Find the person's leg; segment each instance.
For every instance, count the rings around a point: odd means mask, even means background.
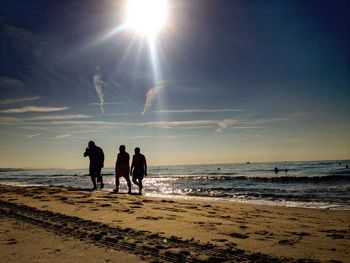
[[[136,177],[134,175],[132,178],[132,182],[139,187],[140,187],[139,184],[139,182],[138,182]]]
[[[99,178],[100,182],[100,189],[103,189],[104,187],[103,178],[101,174],[101,168],[99,168],[97,172],[98,172],[97,177]]]
[[[119,191],[119,176],[116,175],[115,179],[115,183],[116,187],[114,191],[117,192]]]
[[[90,166],[89,168],[89,172],[93,186],[93,187],[92,191],[93,190],[97,189],[96,182],[96,174],[95,174],[96,172],[93,166]]]
[[[93,183],[93,190],[97,189],[96,180],[95,174],[91,173],[93,174],[90,174],[92,183]]]
[[[128,193],[131,194],[131,182],[129,177],[128,174],[125,178],[127,182],[128,188]]]
[[[142,178],[139,178],[139,194],[142,194],[143,185],[142,182]]]

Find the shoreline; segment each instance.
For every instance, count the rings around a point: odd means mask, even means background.
[[[223,202],[231,202],[241,204],[271,206],[291,208],[319,209],[347,211],[350,211],[350,205],[344,204],[337,204],[329,202],[323,201],[307,201],[285,200],[278,200],[258,199],[248,198],[216,197],[193,195],[180,195],[162,194],[144,193],[143,196],[153,198],[167,198],[179,200],[196,201]],[[73,187],[61,185],[55,185],[33,184],[2,182],[0,185],[12,186],[17,187],[57,187],[72,188],[78,190],[88,190],[84,188]],[[114,190],[105,188],[102,191],[111,193]]]
[[[31,224],[37,223],[41,228],[50,230],[57,234],[68,235],[75,233],[72,237],[97,245],[132,253],[127,247],[135,248],[147,263],[152,256],[162,261],[168,255],[177,260],[182,259],[186,261],[200,260],[207,262],[214,257],[218,259],[224,257],[228,260],[240,258],[250,262],[264,259],[279,262],[293,262],[303,259],[326,262],[333,260],[344,262],[349,258],[350,236],[349,224],[350,220],[350,212],[346,210],[312,209],[283,207],[220,201],[194,200],[187,200],[165,197],[154,197],[111,193],[107,191],[90,191],[82,189],[54,186],[19,187],[0,184],[0,210],[2,215],[7,214],[4,220],[11,216],[20,221],[26,220]],[[67,233],[59,232],[64,229]]]

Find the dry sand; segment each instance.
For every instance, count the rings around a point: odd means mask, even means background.
[[[350,262],[350,211],[293,208],[243,204],[231,202],[211,202],[203,200],[188,200],[164,198],[152,198],[138,195],[116,194],[105,191],[96,191],[59,187],[20,187],[0,185],[0,245],[1,257],[8,262],[20,262],[16,259],[24,258],[23,262],[81,262],[134,262],[138,260],[162,262],[233,262],[238,261],[257,262],[306,262],[320,261],[325,262]],[[40,244],[35,244],[35,240],[40,240]]]

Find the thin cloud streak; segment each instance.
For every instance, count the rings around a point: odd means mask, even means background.
[[[125,139],[150,139],[154,138],[159,139],[175,139],[187,137],[198,137],[198,135],[190,135],[176,136],[172,136],[168,135],[164,136],[156,135],[144,135],[142,136],[133,136],[125,137]]]
[[[25,123],[20,119],[18,118],[8,117],[0,117],[0,125],[16,125]]]
[[[218,124],[219,127],[216,131],[220,133],[226,128],[231,127],[237,124],[238,122],[237,120],[229,119],[224,119],[226,120],[219,121]]]
[[[113,105],[124,104],[122,102],[103,102],[103,105]],[[96,103],[92,103],[89,105],[94,106],[101,106],[101,103],[98,103],[94,102]]]
[[[159,113],[207,113],[224,112],[242,112],[247,110],[239,109],[181,109],[177,110],[160,110],[154,111],[152,112]]]
[[[73,115],[64,115],[46,116],[42,116],[27,118],[24,120],[35,121],[46,121],[65,120],[80,119],[84,119],[91,118],[91,116],[82,114],[77,114]]]
[[[37,100],[41,97],[39,96],[35,96],[31,97],[17,98],[10,99],[0,100],[0,105],[16,104],[17,103],[26,102],[30,101]]]
[[[30,106],[26,106],[21,108],[16,108],[4,110],[1,110],[0,112],[5,113],[17,113],[34,112],[52,112],[63,111],[69,109],[69,107],[44,107]]]
[[[134,115],[138,115],[141,113],[137,112],[128,112],[126,113],[114,113],[104,115],[106,116],[121,116]]]
[[[9,76],[1,76],[0,79],[0,88],[21,88],[25,86],[23,82],[21,80],[8,77]]]
[[[63,139],[71,136],[73,134],[63,134],[61,135],[56,136],[53,138],[58,139]]]
[[[187,127],[206,127],[215,126],[218,122],[219,121],[211,120],[192,120],[188,121],[164,121],[148,122],[136,124],[134,125],[141,126],[151,127],[166,128]]]
[[[35,133],[37,134],[28,135],[27,138],[31,138],[36,137],[41,135],[41,133]]]

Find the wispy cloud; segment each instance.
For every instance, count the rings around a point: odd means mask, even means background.
[[[27,136],[27,138],[31,138],[36,137],[41,135],[41,133],[35,133],[37,134],[32,134]]]
[[[143,135],[139,136],[129,136],[124,138],[131,139],[150,139],[154,138],[159,139],[175,139],[187,137],[197,137],[197,135],[185,135],[179,136],[173,135],[175,136],[169,135]]]
[[[246,110],[240,109],[179,109],[177,110],[158,110],[153,112],[158,113],[207,113],[224,112],[241,112]]]
[[[122,102],[103,102],[103,105],[113,105],[124,104]],[[101,103],[92,103],[89,105],[96,106],[101,106]]]
[[[91,116],[82,114],[74,114],[72,115],[62,115],[44,116],[39,116],[35,117],[27,118],[24,120],[39,121],[46,121],[65,120],[80,119],[84,119],[91,118]]]
[[[217,121],[213,120],[190,120],[188,121],[164,121],[148,122],[135,124],[135,125],[140,126],[154,127],[163,128],[167,128],[186,127],[206,127],[215,126],[217,123]]]
[[[153,104],[154,100],[155,100],[157,95],[162,88],[164,88],[165,84],[164,82],[161,83],[151,88],[146,94],[146,99],[143,112],[140,114],[143,115],[149,111],[149,110]]]
[[[98,66],[96,72],[93,76],[93,81],[94,87],[96,91],[100,101],[100,109],[103,114],[104,114],[104,106],[103,108],[104,102],[104,97],[103,88],[102,90],[103,85],[102,78],[99,69],[99,67]]]
[[[134,115],[138,115],[141,113],[137,112],[127,112],[125,113],[113,113],[105,115],[107,116],[121,116]]]
[[[52,112],[63,111],[69,109],[68,107],[46,107],[28,106],[24,106],[26,107],[17,108],[2,110],[0,112],[5,113],[17,113],[34,112]]]
[[[1,76],[0,79],[0,88],[20,88],[24,86],[24,83],[20,80],[12,78],[5,76]]]
[[[53,138],[58,139],[63,139],[71,136],[73,134],[63,134],[61,135],[56,136]]]
[[[0,101],[0,105],[5,105],[18,103],[31,101],[36,100],[40,98],[40,96],[34,96],[32,97],[16,98],[1,100]]]
[[[0,125],[16,125],[21,124],[24,122],[21,119],[9,117],[0,117]]]
[[[125,124],[117,122],[100,121],[90,120],[92,121],[84,120],[53,120],[55,121],[37,122],[32,122],[27,124],[33,126],[41,126],[39,127],[51,126],[77,127],[81,128],[83,126],[85,126],[97,128],[120,127],[125,126]]]
[[[219,127],[216,131],[220,133],[224,130],[222,129],[228,128],[226,127],[231,127],[237,124],[238,122],[237,120],[229,119],[224,119],[226,120],[219,121],[217,124]]]

